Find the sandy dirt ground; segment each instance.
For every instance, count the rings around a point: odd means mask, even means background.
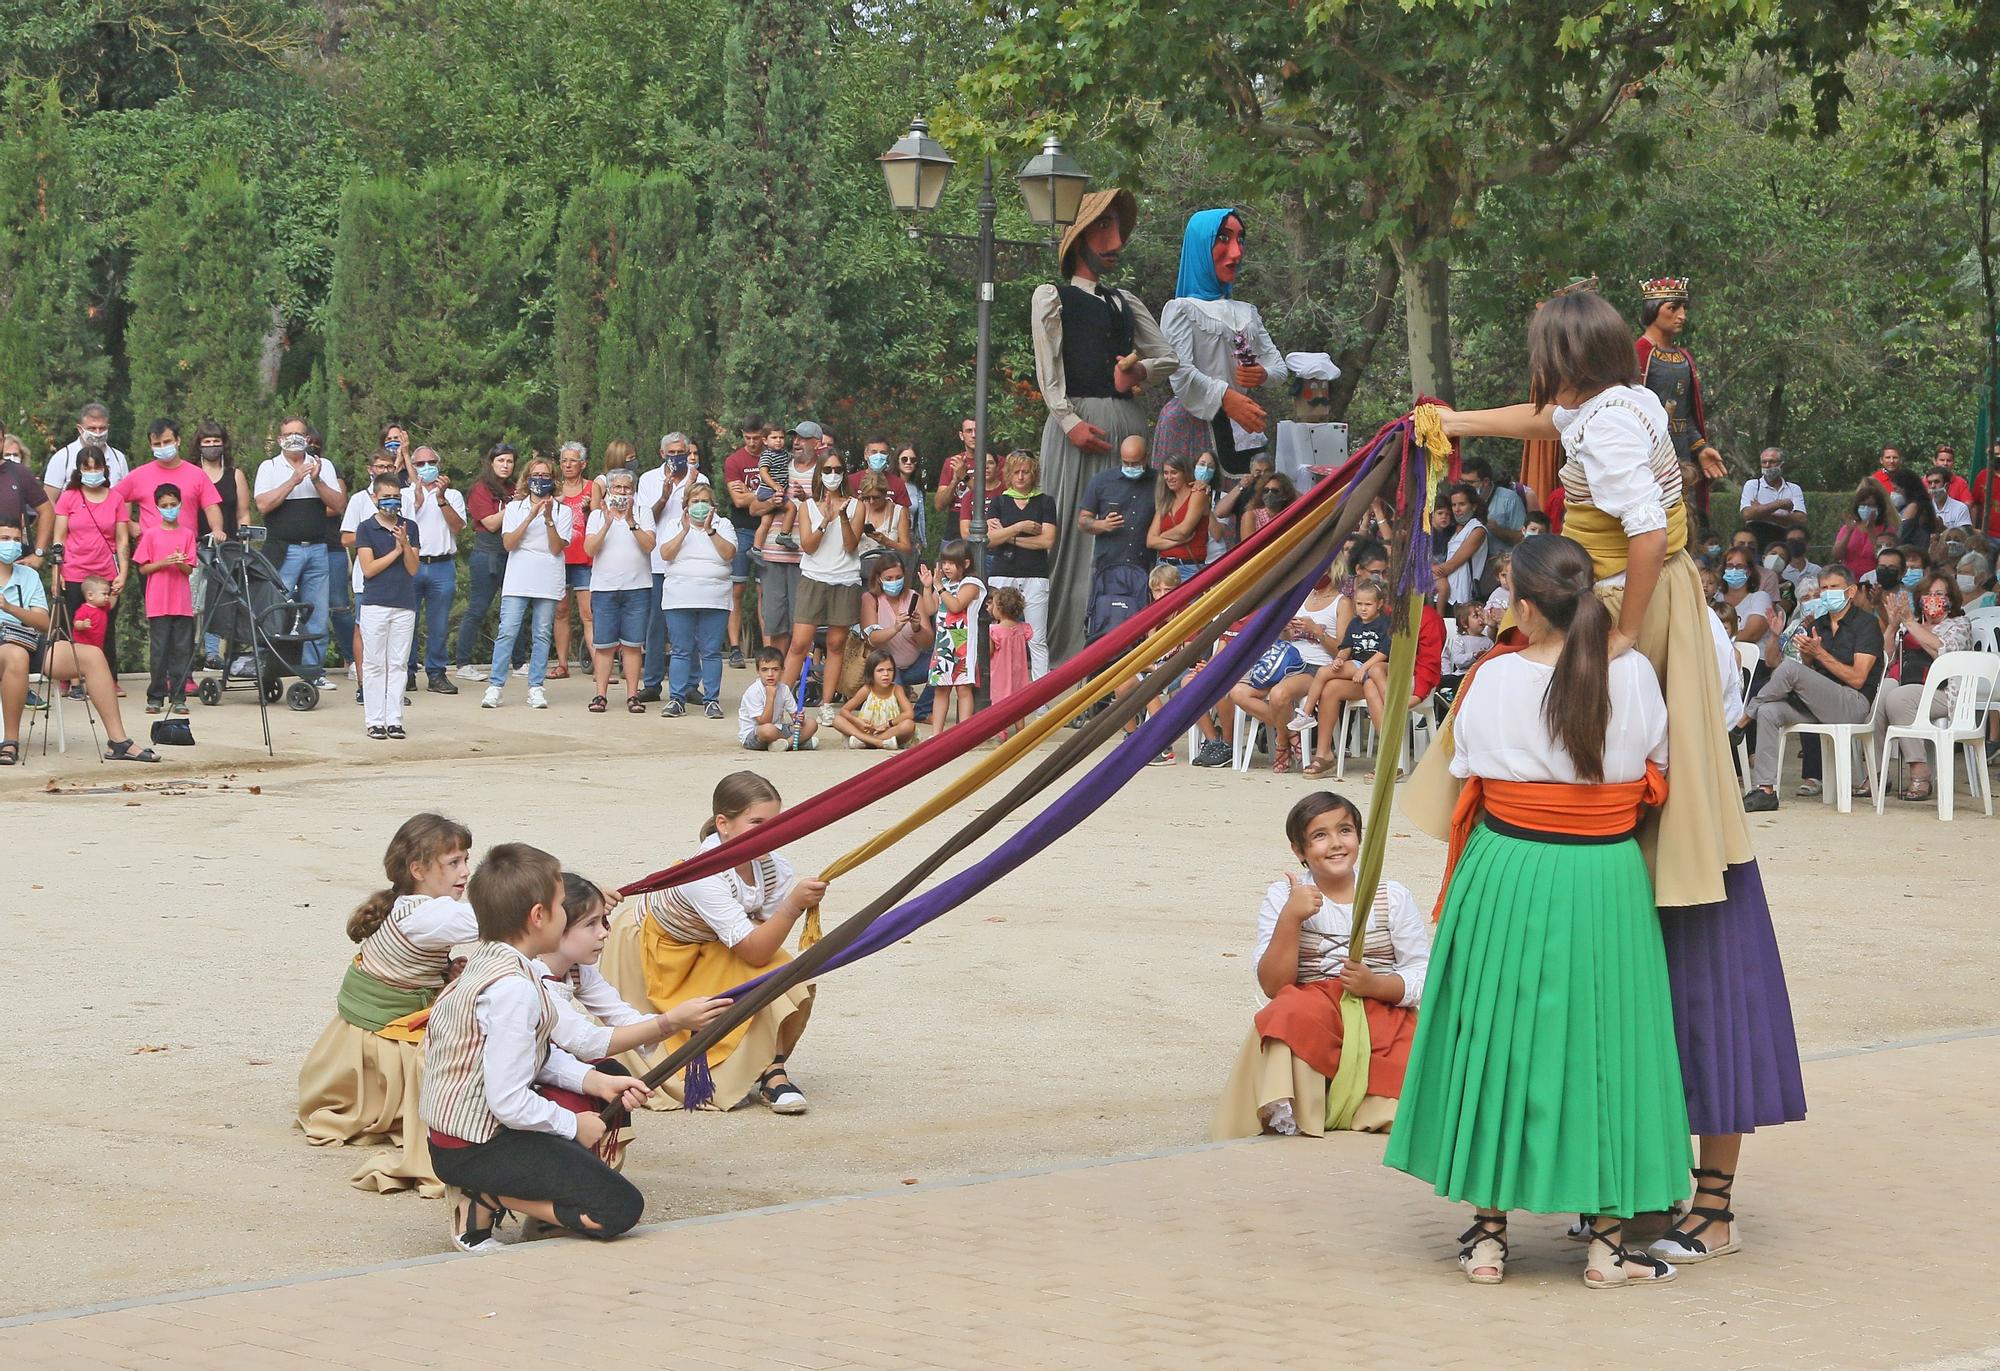
[[[0,773],[0,845],[8,873],[0,906],[17,980],[0,1005],[10,1087],[0,1117],[12,1269],[0,1295],[0,1316],[438,1252],[447,1238],[442,1204],[349,1189],[357,1150],[308,1147],[292,1123],[297,1065],[331,1016],[350,908],[377,884],[385,840],[408,813],[434,807],[470,823],[477,844],[527,839],[606,883],[624,882],[692,851],[716,779],[754,763],[794,801],[860,773],[872,759],[846,750],[754,759],[734,745],[734,703],[748,673],[729,672],[730,721],[586,714],[587,682],[551,682],[551,711],[527,711],[517,682],[503,711],[481,713],[473,687],[454,699],[415,695],[406,745],[369,743],[345,691],[309,714],[273,711],[279,757],[265,760],[248,696],[194,712],[200,746],[157,768],[97,765],[75,709],[71,752]],[[813,1105],[808,1116],[646,1114],[629,1168],[656,1220],[1205,1142],[1213,1102],[1256,1002],[1249,946],[1262,888],[1289,864],[1281,818],[1309,781],[1188,768],[1148,768],[1090,820],[1029,866],[903,945],[828,978],[794,1068]],[[1884,818],[1788,798],[1783,809],[1754,823],[1807,1052],[1991,1025],[1992,868],[2000,831],[1962,796],[1957,823],[1899,803]],[[975,810],[970,806],[837,884],[829,914],[850,913]],[[1387,871],[1429,901],[1441,870],[1442,847],[1395,819]],[[867,812],[788,851],[803,869],[827,862],[893,817]]]

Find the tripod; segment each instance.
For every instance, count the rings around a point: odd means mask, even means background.
[[[223,654],[223,681],[226,686],[237,653],[247,650],[251,660],[254,691],[259,708],[262,733],[268,755],[276,756],[269,720],[269,700],[265,682],[265,668],[260,643],[263,637],[262,626],[258,623],[252,595],[249,550],[267,540],[269,534],[263,526],[249,525],[240,528],[224,543],[211,545],[211,571],[234,572],[233,590],[239,599],[238,616],[247,633],[247,642],[229,641]],[[242,550],[236,555],[234,567],[217,566],[230,542],[239,545]]]
[[[49,548],[46,560],[56,573],[57,594],[52,598],[50,629],[42,651],[41,672],[45,695],[39,712],[43,715],[42,757],[46,760],[50,739],[52,716],[57,730],[62,730],[63,698],[52,671],[54,646],[61,642],[70,642],[75,656],[72,616],[60,573],[64,550],[60,543]],[[86,689],[82,699],[93,742],[93,749],[102,765],[105,759],[103,747],[99,745],[96,713]],[[77,684],[84,685],[79,659]]]

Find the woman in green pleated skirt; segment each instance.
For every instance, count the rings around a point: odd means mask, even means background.
[[[1461,1266],[1475,1283],[1495,1283],[1504,1275],[1506,1211],[1594,1215],[1585,1283],[1598,1289],[1655,1284],[1672,1278],[1673,1268],[1623,1244],[1618,1220],[1683,1200],[1691,1157],[1663,943],[1648,871],[1633,835],[1643,804],[1664,798],[1665,708],[1654,673],[1636,653],[1607,661],[1609,619],[1592,591],[1588,557],[1566,538],[1524,539],[1514,558],[1515,607],[1529,646],[1484,661],[1459,692],[1452,771],[1468,780],[1427,988],[1386,1164],[1430,1182],[1439,1195],[1478,1207],[1481,1215],[1462,1239]]]

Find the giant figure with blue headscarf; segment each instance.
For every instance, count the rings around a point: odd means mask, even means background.
[[[1246,248],[1244,220],[1237,209],[1224,207],[1201,210],[1189,217],[1184,233],[1175,297],[1163,308],[1160,325],[1180,364],[1170,379],[1173,395],[1159,416],[1151,456],[1155,468],[1176,454],[1192,461],[1203,452],[1213,453],[1221,470],[1240,476],[1267,447],[1269,428],[1266,413],[1250,392],[1286,383],[1290,375],[1255,306],[1232,297]]]
[[[1077,522],[1084,492],[1092,477],[1117,465],[1119,447],[1128,437],[1146,437],[1149,419],[1135,397],[1144,382],[1169,376],[1178,364],[1152,313],[1135,294],[1106,283],[1136,225],[1137,203],[1130,190],[1109,189],[1085,195],[1077,218],[1061,239],[1059,258],[1063,282],[1038,285],[1031,302],[1031,324],[1038,383],[1049,412],[1041,438],[1041,485],[1055,504],[1060,520],[1051,558],[1047,657],[1059,662],[1081,649],[1091,584],[1093,539]]]

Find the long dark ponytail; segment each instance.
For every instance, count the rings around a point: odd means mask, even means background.
[[[1575,541],[1556,535],[1533,535],[1520,541],[1511,561],[1515,599],[1531,603],[1551,627],[1565,634],[1564,642],[1541,711],[1549,732],[1569,756],[1581,781],[1594,784],[1603,781],[1605,740],[1611,712],[1608,674],[1610,615],[1593,590],[1593,566],[1587,553]]]

